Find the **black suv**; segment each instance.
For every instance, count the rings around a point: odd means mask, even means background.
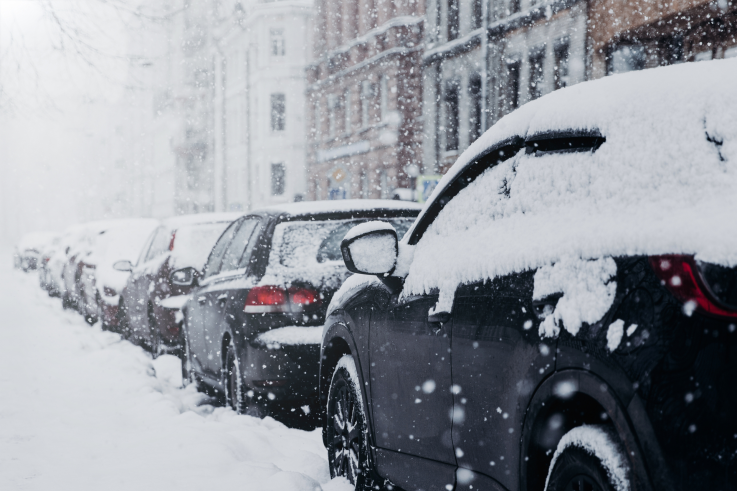
[[[356,489],[582,491],[737,489],[737,270],[734,266],[736,175],[735,129],[720,114],[737,101],[724,80],[737,77],[737,62],[659,68],[585,83],[543,97],[503,119],[468,150],[442,180],[404,240],[385,224],[365,224],[349,232],[341,246],[347,268],[356,273],[335,295],[328,310],[321,354],[320,392],[324,410],[324,436],[332,475],[348,477]],[[718,95],[720,103],[703,103]]]
[[[199,284],[184,308],[186,350],[185,377],[225,396],[227,404],[237,411],[254,415],[294,413],[302,415],[316,410],[319,351],[326,308],[333,294],[349,274],[344,265],[339,247],[346,232],[355,225],[372,220],[383,220],[402,232],[408,230],[421,208],[418,204],[386,200],[344,200],[340,201],[294,203],[253,212],[237,220],[227,228],[213,248],[202,274],[189,268],[173,272],[171,278],[175,285]]]

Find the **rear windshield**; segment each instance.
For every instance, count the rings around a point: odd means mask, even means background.
[[[292,267],[298,267],[307,263],[324,263],[334,261],[342,261],[340,246],[342,239],[351,228],[368,220],[339,220],[316,222],[286,222],[278,225],[277,229],[281,228],[281,243],[277,245],[277,232],[275,232],[274,246],[279,248],[279,261],[283,266]],[[413,222],[415,218],[390,218],[382,220],[391,223],[397,232],[399,239],[404,235]]]
[[[183,226],[176,230],[174,239],[173,256],[176,260],[176,268],[193,267],[201,271],[213,246],[224,230],[232,222],[217,222],[215,223],[209,223]]]
[[[288,285],[296,283],[306,283],[318,288],[337,289],[349,273],[345,267],[340,250],[340,243],[347,232],[354,226],[369,220],[367,219],[349,219],[345,220],[280,222],[275,228],[267,270],[261,281],[262,284],[277,284]],[[403,236],[414,221],[414,218],[397,217],[380,219],[393,225],[399,237]]]

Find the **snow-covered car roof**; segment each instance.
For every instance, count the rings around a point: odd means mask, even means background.
[[[345,200],[333,200],[307,201],[282,204],[261,208],[265,211],[286,213],[294,216],[315,214],[348,212],[357,211],[386,210],[414,210],[418,211],[423,208],[420,204],[412,202],[396,200],[366,199],[349,199]]]
[[[231,222],[244,215],[242,214],[244,213],[236,212],[230,213],[207,213],[193,214],[169,217],[163,220],[164,225],[170,228],[176,228],[184,226],[201,224],[205,223],[226,222]]]
[[[439,289],[443,302],[449,301],[458,285],[577,259],[586,260],[614,256],[693,254],[698,259],[731,267],[737,265],[737,121],[736,59],[669,66],[608,77],[554,92],[524,106],[499,121],[461,156],[435,190],[422,214],[436,215],[429,226],[420,216],[401,243],[403,247],[413,248],[411,264],[395,273],[406,277],[405,292],[409,294]],[[590,146],[557,148],[549,142],[568,142],[586,133]],[[506,146],[505,155],[498,155],[499,143],[516,142]],[[453,199],[438,199],[446,189]]]
[[[421,217],[443,191],[457,176],[496,146],[517,137],[524,139],[537,135],[554,132],[597,132],[605,138],[608,146],[618,146],[623,152],[610,152],[611,158],[634,156],[643,168],[665,156],[682,161],[695,161],[710,153],[721,152],[721,159],[729,154],[737,158],[737,139],[728,137],[737,134],[737,114],[734,109],[737,101],[734,84],[737,79],[737,58],[676,65],[614,75],[560,89],[528,103],[502,118],[466,149],[440,181],[427,201]]]

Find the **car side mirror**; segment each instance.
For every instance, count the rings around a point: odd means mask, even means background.
[[[398,241],[396,231],[391,224],[379,221],[371,221],[353,227],[346,235],[341,243],[341,251],[347,270],[356,273],[388,276],[395,270],[398,254]]]
[[[173,285],[182,286],[196,286],[198,279],[200,275],[196,269],[192,267],[187,267],[177,270],[173,271],[170,275],[170,280]]]
[[[133,266],[130,260],[119,260],[113,264],[113,269],[118,271],[125,272],[130,272],[133,270]]]

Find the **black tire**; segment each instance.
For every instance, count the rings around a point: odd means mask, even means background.
[[[235,352],[235,348],[231,343],[227,349],[226,355],[223,385],[225,392],[225,404],[237,413],[256,417],[263,418],[269,414],[268,408],[254,399],[253,394],[249,387],[243,381],[243,375]]]
[[[153,306],[149,304],[147,312],[147,317],[149,332],[149,340],[150,348],[153,358],[157,358],[162,353],[162,349],[158,324],[153,310]]]
[[[356,490],[364,489],[370,477],[367,447],[368,448],[365,414],[365,408],[360,390],[360,380],[354,380],[350,372],[356,373],[353,357],[346,356],[336,369],[333,376],[328,397],[326,426],[327,430],[327,446],[330,471],[333,478],[342,476],[348,479],[354,486]],[[353,369],[349,371],[344,365],[351,364]]]
[[[116,315],[117,319],[117,331],[123,339],[128,339],[129,335],[129,322],[127,314],[127,310],[121,297]]]
[[[104,308],[102,303],[103,301],[98,292],[96,295],[96,310],[98,321],[99,319],[101,329],[105,331],[110,330],[110,326],[105,320]]]
[[[182,377],[182,386],[184,387],[195,382],[196,385],[196,380],[191,359],[189,348],[188,338],[186,330],[186,325],[183,321],[182,325],[183,335],[183,348],[181,357]]]
[[[578,447],[569,447],[560,454],[551,473],[546,491],[616,491],[611,483],[606,471],[597,457]]]

